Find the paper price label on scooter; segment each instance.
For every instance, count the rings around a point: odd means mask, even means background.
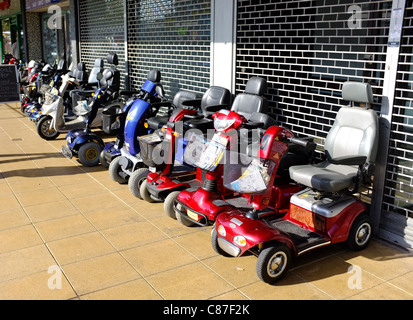
[[[254,159],[248,167],[241,176],[236,180],[230,183],[229,185],[231,189],[241,193],[259,193],[265,191],[267,187],[270,177],[268,170],[260,161]]]

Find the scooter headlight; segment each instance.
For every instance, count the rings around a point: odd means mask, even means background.
[[[217,118],[215,118],[214,123],[214,127],[216,131],[220,132],[224,131],[234,124],[235,120],[234,119],[230,120],[226,119],[221,120]]]
[[[245,237],[241,236],[238,235],[233,238],[234,243],[235,243],[239,246],[243,247],[246,246],[247,243]]]
[[[223,237],[227,236],[226,235],[226,231],[223,225],[219,225],[218,229],[217,230],[218,234],[222,236]]]

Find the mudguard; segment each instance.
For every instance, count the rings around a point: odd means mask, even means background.
[[[93,141],[99,144],[103,147],[104,146],[104,142],[103,141],[100,137],[93,133],[88,133],[83,130],[75,130],[70,132],[69,132],[66,139],[67,140],[67,144],[70,150],[74,151],[78,151],[81,146],[86,143],[89,142]]]
[[[140,148],[139,143],[137,137],[143,135],[147,133],[147,129],[144,127],[144,121],[149,113],[150,107],[150,103],[140,99],[136,99],[130,109],[126,118],[124,133],[125,144],[130,154],[134,156],[140,152]]]

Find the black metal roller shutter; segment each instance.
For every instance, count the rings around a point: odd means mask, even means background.
[[[159,69],[162,74],[162,81],[168,97],[172,97],[180,89],[186,89],[202,93],[210,86],[210,56],[211,2],[207,0],[162,0],[158,1],[152,0],[127,0],[128,40],[128,53],[129,73],[131,86],[135,87],[145,79],[148,72],[152,69]]]

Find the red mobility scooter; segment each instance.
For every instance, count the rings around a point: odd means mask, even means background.
[[[307,188],[291,196],[288,213],[283,217],[263,215],[259,207],[253,213],[233,207],[218,216],[212,232],[212,247],[220,254],[237,257],[249,250],[259,255],[256,270],[260,279],[267,283],[274,283],[282,278],[289,268],[292,259],[314,249],[333,244],[346,242],[352,250],[361,250],[368,245],[372,235],[372,224],[369,217],[367,206],[353,194],[361,191],[362,186],[371,183],[378,144],[378,117],[376,112],[361,106],[371,104],[373,100],[371,86],[365,83],[345,82],[342,91],[343,100],[359,102],[361,107],[343,107],[339,110],[336,120],[325,141],[325,159],[320,163],[311,165],[293,166],[289,169],[291,179]],[[229,189],[238,190],[245,193],[251,191],[253,198],[257,197],[264,188],[258,188],[259,179],[255,179],[249,184],[241,184],[243,178],[248,176],[249,169],[238,174],[224,174],[224,186]],[[266,151],[270,148],[277,151],[272,159],[277,163],[280,153],[286,148],[279,145],[277,139],[270,139],[270,144],[266,145],[265,135],[255,161],[264,166],[270,158]],[[269,128],[267,135],[275,129]]]
[[[222,169],[216,168],[208,172],[214,176],[208,178],[205,162],[200,168],[194,159],[196,155],[192,155],[185,151],[184,166],[174,165],[175,145],[179,144],[177,154],[183,153],[183,145],[192,145],[192,149],[196,149],[194,143],[198,144],[198,148],[206,147],[204,137],[208,139],[215,138],[214,143],[225,149],[220,143],[227,143],[226,137],[223,141],[218,138],[221,134],[215,135],[214,124],[219,122],[221,127],[225,123],[227,126],[219,130],[224,136],[229,132],[238,130],[246,124],[248,118],[250,124],[265,117],[270,121],[269,117],[258,112],[267,112],[268,102],[264,95],[267,89],[267,84],[264,78],[254,77],[248,81],[244,92],[236,96],[231,108],[232,112],[226,110],[229,104],[214,105],[204,109],[201,117],[199,114],[192,118],[185,118],[183,124],[184,133],[197,132],[198,136],[192,136],[192,141],[188,142],[188,136],[183,137],[176,133],[176,129],[169,127],[165,129],[168,146],[162,149],[169,150],[168,165],[161,170],[155,170],[149,174],[146,182],[142,183],[140,193],[146,201],[164,201],[165,212],[172,218],[176,219],[174,204],[175,199],[182,190],[200,188],[205,180],[205,188],[215,190],[218,185],[218,191],[223,195],[228,195],[226,191],[220,187],[221,183],[215,179],[222,176]],[[260,122],[255,125],[267,125]],[[216,91],[212,96],[219,96]],[[181,222],[186,223],[179,216]],[[211,101],[212,97],[206,100]],[[210,146],[209,151],[214,147]],[[144,143],[143,139],[139,139]]]

